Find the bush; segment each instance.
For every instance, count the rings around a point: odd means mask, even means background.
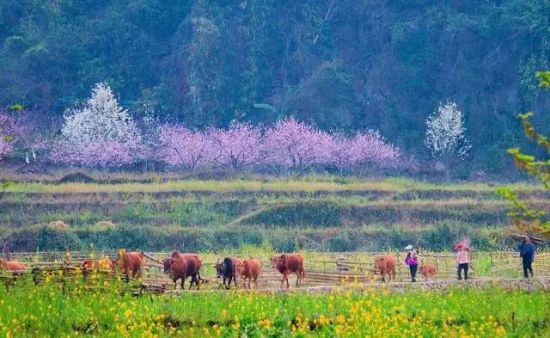
[[[392,249],[400,250],[408,244],[418,245],[423,248],[436,251],[449,251],[457,239],[470,238],[473,247],[477,250],[496,250],[513,248],[515,244],[508,238],[506,233],[499,229],[476,229],[468,226],[452,223],[441,223],[434,226],[417,229],[410,229],[402,227],[384,228],[364,228],[284,229],[267,229],[259,227],[255,228],[249,226],[210,228],[168,226],[164,227],[141,227],[122,226],[102,229],[95,227],[68,229],[64,230],[45,227],[20,229],[4,235],[3,241],[19,251],[52,250],[80,250],[93,244],[97,249],[103,250],[125,248],[130,250],[161,251],[177,250],[190,252],[236,250],[241,247],[251,246],[253,247],[268,246],[279,252],[291,252],[304,249],[318,251],[379,251]]]
[[[36,249],[41,251],[50,250],[60,251],[73,250],[80,250],[82,247],[82,243],[80,239],[77,234],[69,230],[59,229],[53,229],[49,227],[43,227],[38,231],[37,238],[37,242]]]

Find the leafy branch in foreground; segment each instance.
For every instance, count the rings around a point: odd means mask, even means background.
[[[537,159],[536,156],[522,153],[519,148],[510,148],[507,152],[513,157],[515,166],[519,169],[524,171],[542,183],[545,189],[550,190],[550,141],[547,136],[537,132],[528,119],[534,114],[531,112],[517,116],[521,119],[525,136],[545,150],[546,159]],[[507,188],[501,188],[496,191],[513,204],[514,210],[507,214],[513,219],[514,225],[519,229],[526,231],[532,231],[543,235],[550,238],[550,220],[545,210],[530,207],[527,202],[520,200],[516,193]],[[541,87],[550,88],[550,71],[536,73]]]

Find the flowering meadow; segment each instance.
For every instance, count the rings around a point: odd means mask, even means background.
[[[290,293],[262,293],[238,291],[185,291],[180,295],[133,295],[121,280],[104,280],[94,276],[85,284],[81,282],[57,284],[54,276],[35,287],[30,280],[20,280],[8,290],[0,288],[0,335],[8,337],[43,336],[57,337],[86,335],[114,337],[150,337],[173,336],[198,337],[267,337],[287,336],[388,337],[504,337],[548,336],[550,325],[550,294],[542,292],[505,291],[498,289],[454,289],[445,293],[417,292],[402,294],[391,293],[383,288],[352,291],[336,291],[324,294]]]

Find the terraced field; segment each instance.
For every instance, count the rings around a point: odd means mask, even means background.
[[[441,185],[398,179],[366,181],[328,177],[317,177],[297,180],[254,180],[210,181],[184,180],[109,184],[91,183],[20,183],[9,185],[0,193],[0,238],[5,246],[24,251],[47,250],[79,250],[89,248],[91,244],[108,249],[122,247],[149,250],[168,250],[177,249],[186,251],[235,250],[248,246],[261,247],[277,251],[293,251],[299,249],[319,251],[369,251],[400,247],[412,242],[433,250],[446,250],[458,238],[469,237],[476,248],[487,250],[503,249],[514,245],[507,237],[511,225],[506,214],[509,206],[494,192],[497,187],[483,184],[457,184]],[[531,203],[550,210],[550,194],[531,185],[521,184],[514,187]]]

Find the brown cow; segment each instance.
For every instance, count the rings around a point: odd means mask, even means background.
[[[426,280],[430,279],[434,280],[437,272],[436,267],[432,264],[422,264],[422,266],[420,268],[420,272],[425,279]]]
[[[26,268],[26,267],[23,263],[15,261],[5,261],[0,259],[0,275],[2,272],[2,270],[6,270],[11,273],[12,277],[9,277],[11,278],[5,280],[5,286],[8,291],[9,287],[13,285],[18,277],[22,276],[23,272],[25,272]]]
[[[385,275],[388,274],[388,281],[391,281],[391,279],[395,280],[396,270],[395,271],[396,263],[395,257],[391,255],[380,255],[375,257],[374,261],[375,267],[375,273],[380,272],[382,277],[382,281],[385,282]]]
[[[242,268],[241,275],[243,278],[243,282],[250,290],[251,286],[251,280],[253,281],[257,290],[258,287],[257,280],[260,274],[261,270],[261,263],[258,259],[249,258],[251,259],[244,260],[242,264]]]
[[[305,275],[303,264],[303,257],[299,254],[294,253],[292,254],[283,254],[279,256],[275,256],[271,258],[273,268],[277,269],[283,276],[280,287],[282,288],[284,282],[286,279],[287,288],[289,288],[288,274],[292,273],[296,273],[297,276],[296,287],[300,286],[301,283]]]
[[[123,272],[126,277],[127,281],[129,277],[136,278],[140,278],[143,276],[143,272],[144,256],[142,252],[127,252],[124,250],[118,251],[116,262],[118,266]]]
[[[189,288],[191,288],[194,282],[198,289],[199,287],[200,275],[199,271],[202,265],[201,259],[198,255],[194,254],[184,254],[174,251],[170,257],[164,260],[164,272],[170,274],[174,282],[177,286],[177,280],[181,279],[182,290],[184,288],[184,284],[187,277],[191,275],[191,280]]]
[[[181,285],[184,290],[184,284],[187,277],[187,260],[182,257],[169,257],[164,260],[164,272],[169,274],[175,284],[175,288],[177,288],[177,280],[181,278]]]
[[[4,270],[3,269],[7,270],[11,272],[15,275],[17,274],[21,274],[23,272],[27,269],[25,265],[23,263],[15,261],[9,261],[1,260],[0,258],[0,270]]]
[[[181,255],[187,260],[187,275],[192,277],[191,278],[190,287],[190,289],[193,283],[194,282],[197,287],[198,288],[199,288],[199,284],[201,280],[200,274],[200,270],[202,266],[202,261],[200,257],[196,254],[185,253]]]
[[[114,275],[115,272],[116,262],[106,257],[105,258],[84,260],[81,266],[84,279],[86,279],[90,271],[107,271],[111,274]]]
[[[81,266],[84,271],[84,269],[89,270],[108,270],[114,272],[115,268],[115,264],[116,262],[106,257],[99,259],[94,259],[84,260]]]

